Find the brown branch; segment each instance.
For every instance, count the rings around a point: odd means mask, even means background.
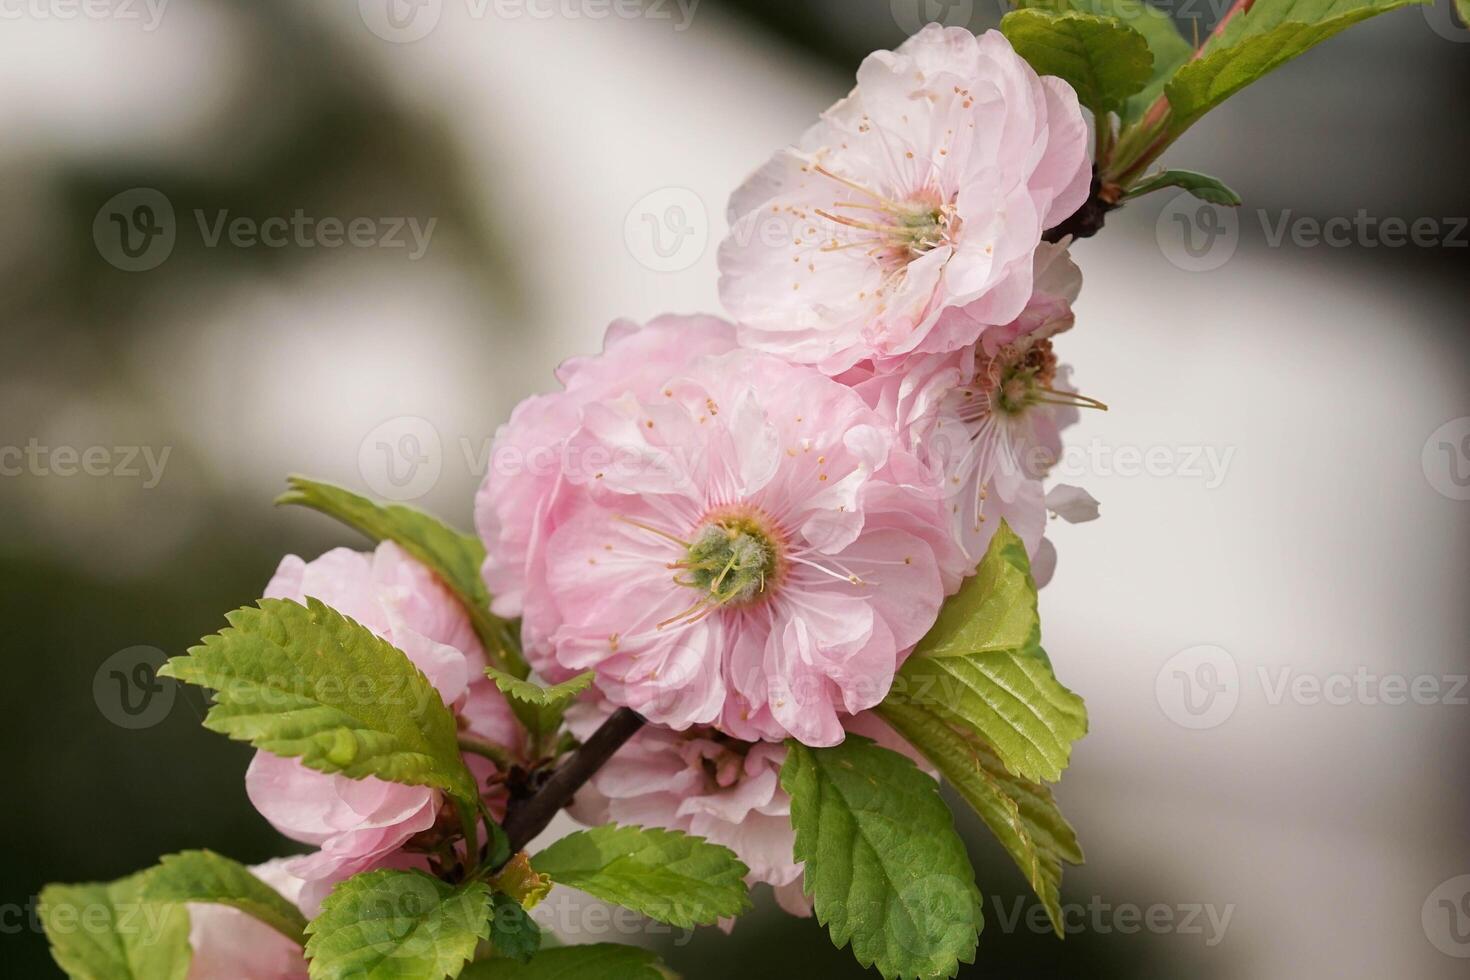
[[[1102,229],[1107,213],[1120,207],[1115,198],[1113,202],[1106,199],[1109,195],[1104,192],[1101,181],[1095,169],[1088,198],[1081,207],[1064,221],[1043,233],[1042,239],[1053,244],[1068,236],[1078,239],[1090,237]]]
[[[549,824],[556,813],[569,804],[577,791],[644,723],[644,719],[629,708],[619,708],[529,797],[511,805],[503,826],[509,840],[511,857],[519,852]]]

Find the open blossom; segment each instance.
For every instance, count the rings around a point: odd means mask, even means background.
[[[319,599],[399,648],[428,678],[468,732],[516,751],[522,737],[513,715],[493,683],[483,677],[484,654],[463,607],[433,574],[391,542],[382,542],[372,554],[337,548],[308,563],[293,555],[284,558],[264,595],[303,602],[308,596]],[[441,793],[429,787],[399,784],[370,777],[356,780],[307,768],[297,760],[258,751],[247,771],[246,788],[252,803],[282,834],[320,849],[290,860],[285,869],[305,882],[301,902],[313,911],[337,881],[382,864],[419,834],[429,832],[447,809]],[[469,760],[477,776],[487,775],[485,759]]]
[[[672,829],[699,836],[731,849],[748,868],[747,884],[768,883],[781,907],[794,915],[809,916],[812,906],[801,885],[803,865],[793,859],[794,832],[790,820],[790,798],[778,780],[787,750],[783,743],[741,741],[702,725],[681,732],[646,725],[601,768],[578,794],[569,814],[586,825],[613,823]],[[846,730],[871,737],[884,746],[907,755],[933,776],[931,766],[871,712],[842,720]],[[566,715],[570,730],[585,740],[610,713],[608,705],[586,702],[575,705]]]
[[[308,972],[303,948],[248,913],[220,904],[191,903],[187,905],[190,922],[189,942],[193,952],[186,980],[307,980]],[[290,901],[297,902],[304,882],[287,870],[291,859],[282,858],[252,867],[251,872]]]
[[[1048,509],[1075,521],[1096,515],[1095,502],[1081,489],[1060,487],[1044,497],[1041,480],[1062,454],[1061,430],[1076,421],[1079,407],[1100,404],[1073,391],[1066,367],[1058,364],[1051,338],[1073,326],[1072,306],[1081,288],[1081,274],[1062,245],[1041,244],[1034,254],[1034,294],[1013,322],[985,327],[975,344],[954,352],[866,362],[839,376],[898,427],[906,443],[943,486],[956,537],[973,561],[982,556],[1000,520],[1005,520],[1034,556],[1043,555],[1037,577],[1044,578],[1051,558],[1041,548]]]
[[[558,506],[566,470],[590,463],[567,457],[566,440],[577,427],[582,406],[629,390],[643,398],[654,394],[652,387],[698,357],[735,348],[735,327],[716,317],[665,315],[643,326],[622,319],[608,327],[600,356],[569,358],[555,372],[565,390],[524,399],[496,433],[490,466],[475,503],[475,526],[488,547],[482,573],[493,599],[493,612],[508,619],[526,616],[525,652],[539,672],[555,680],[559,669],[545,657],[546,638],[535,633],[535,625],[545,618],[536,607],[550,599],[543,594],[526,594],[525,584],[538,570],[544,536],[556,527],[562,517]]]
[[[530,531],[537,557],[523,566],[526,635],[545,637],[554,662],[566,671],[597,670],[597,684],[608,697],[672,728],[711,724],[740,739],[779,739],[792,735],[811,745],[831,745],[843,738],[838,715],[871,708],[886,694],[898,664],[933,622],[944,594],[958,585],[964,560],[952,543],[941,501],[926,487],[910,486],[900,476],[920,474],[919,463],[895,445],[896,434],[855,392],[812,370],[752,351],[699,358],[678,372],[666,373],[663,364],[629,365],[622,393],[581,405],[577,430],[555,438],[570,460],[608,460],[606,468],[564,467],[555,504]],[[504,544],[493,537],[485,542],[492,557]],[[525,439],[513,430],[500,438]]]
[[[781,151],[733,195],[729,207],[731,233],[719,248],[721,298],[741,325],[741,343],[839,373],[863,359],[958,349],[977,340],[976,325],[1008,323],[1019,315],[1032,292],[1032,254],[1045,231],[1069,216],[1086,200],[1091,178],[1086,124],[1072,88],[1054,77],[1039,77],[1001,35],[929,25],[894,51],[878,51],[863,61],[853,92],[826,112],[795,146]],[[966,318],[941,320],[952,309],[965,309]]]

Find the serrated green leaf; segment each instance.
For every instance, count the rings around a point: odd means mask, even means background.
[[[456,887],[418,871],[378,870],[355,876],[339,884],[325,900],[319,915],[307,926],[308,941],[306,949],[311,980],[438,980],[459,975],[480,941],[489,938],[489,889],[482,881]]]
[[[1036,587],[1030,573],[1030,563],[1023,543],[1003,519],[991,540],[974,576],[967,579],[958,592],[944,603],[934,625],[915,648],[914,656],[948,657],[1017,649],[1035,641],[1040,629]]]
[[[515,898],[502,892],[492,895],[490,941],[497,955],[526,963],[539,950],[541,942],[541,930]]]
[[[1058,682],[1041,647],[1032,645],[1020,650],[976,654],[966,657],[909,657],[884,703],[921,707],[952,725],[974,732],[992,744],[1009,770],[1027,780],[1055,782],[1069,763],[1072,744],[1088,732],[1085,702]]]
[[[489,654],[500,662],[500,666],[522,677],[526,669],[516,644],[514,633],[507,623],[490,612],[490,596],[479,573],[486,554],[479,538],[455,531],[437,519],[414,508],[400,504],[381,505],[343,488],[297,476],[288,478],[289,490],[277,498],[276,505],[302,505],[338,519],[376,542],[390,539],[437,574],[468,610],[473,626]]]
[[[554,733],[559,727],[566,707],[591,685],[595,672],[587,671],[559,684],[549,687],[543,687],[530,681],[521,679],[493,667],[487,667],[486,673],[506,697],[521,723],[535,736],[542,737]]]
[[[148,875],[143,894],[146,900],[161,903],[209,903],[230,906],[261,921],[299,945],[304,945],[306,920],[297,907],[250,871],[246,866],[208,850],[194,850],[167,856]]]
[[[1129,99],[1120,115],[1125,126],[1139,119],[1162,92],[1167,81],[1193,54],[1194,46],[1181,35],[1172,18],[1165,12],[1141,0],[1023,0],[1016,5],[1021,8],[1047,10],[1057,13],[1073,11],[1113,18],[1122,22],[1143,36],[1152,57],[1152,62],[1147,84]]]
[[[909,705],[887,705],[879,710],[886,721],[929,760],[977,813],[1017,864],[1043,905],[1058,936],[1065,936],[1059,899],[1063,862],[1080,865],[1084,860],[1074,832],[1059,811],[1049,790],[1045,786],[1018,779],[1007,772],[997,756],[980,740],[963,734],[924,709]]]
[[[529,963],[523,964],[507,959],[486,960],[470,965],[461,975],[462,980],[670,980],[675,976],[661,966],[657,956],[652,951],[619,944],[601,943],[542,950]]]
[[[189,943],[189,919],[185,906],[150,903],[141,896],[149,872],[143,872],[114,882],[47,886],[41,891],[39,914],[55,961],[71,980],[186,980],[192,955]]]
[[[1170,132],[1177,136],[1210,110],[1267,73],[1358,22],[1405,6],[1418,5],[1426,0],[1258,0],[1248,11],[1233,18],[1222,32],[1204,45],[1201,56],[1180,68],[1164,89],[1171,107]]]
[[[531,858],[532,867],[552,880],[641,913],[656,920],[682,928],[712,924],[722,918],[740,915],[751,906],[744,878],[749,870],[728,848],[674,830],[608,825],[568,834]]]
[[[918,705],[959,728],[975,732],[993,745],[1010,770],[1025,779],[1055,781],[1069,762],[1071,744],[1087,732],[1085,703],[1057,681],[1039,641],[1040,631],[1036,589],[1022,540],[1002,521],[976,573],[942,608],[934,626],[901,668],[883,704]]]
[[[1243,203],[1238,194],[1214,177],[1186,170],[1169,170],[1135,184],[1124,197],[1126,201],[1166,187],[1177,187],[1206,202],[1223,206],[1238,206]]]
[[[885,978],[955,976],[960,963],[972,963],[983,921],[973,870],[936,783],[902,755],[883,748],[865,737],[850,734],[839,746],[813,749],[790,739],[780,782],[790,795],[795,859],[805,862],[803,890],[812,897],[818,921],[828,927],[834,946],[850,945],[861,966],[875,966]]]
[[[184,657],[172,658],[158,673],[216,690],[215,701],[203,723],[210,729],[278,755],[298,758],[310,768],[353,778],[375,776],[387,781],[436,787],[473,806],[478,799],[477,785],[459,753],[455,719],[423,673],[401,652],[364,627],[311,597],[305,606],[283,599],[261,599],[256,607],[244,607],[226,616],[231,627],[205,638]]]
[[[1072,86],[1082,104],[1098,115],[1121,110],[1128,98],[1149,82],[1152,57],[1145,37],[1118,19],[1077,12],[1055,13],[1037,9],[1021,9],[1006,14],[999,27],[1015,49],[1039,74],[1058,76]]]

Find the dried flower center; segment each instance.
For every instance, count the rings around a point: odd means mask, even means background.
[[[720,605],[742,605],[757,601],[766,595],[779,578],[782,562],[780,539],[758,516],[749,512],[710,517],[699,529],[688,547],[686,558],[678,565],[687,575],[680,582],[697,590],[710,602]]]
[[[994,408],[1009,415],[1019,415],[1038,402],[1049,392],[1056,373],[1057,359],[1050,340],[1044,338],[1020,351],[1009,352],[1009,357],[1002,355],[995,364],[995,389]]]

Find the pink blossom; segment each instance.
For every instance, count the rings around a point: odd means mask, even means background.
[[[522,737],[513,715],[492,682],[483,677],[484,654],[463,607],[429,570],[390,542],[382,542],[372,554],[337,548],[308,563],[295,556],[285,557],[265,591],[266,597],[304,602],[307,596],[319,599],[399,648],[429,679],[469,732],[518,752]],[[289,861],[286,869],[304,881],[302,904],[314,910],[335,882],[378,865],[449,814],[440,793],[428,787],[398,784],[371,777],[356,780],[307,768],[297,760],[260,751],[245,774],[247,793],[259,812],[286,836],[320,849]],[[489,763],[475,757],[470,763],[477,776],[488,776]]]
[[[1095,404],[1073,391],[1067,367],[1058,364],[1050,339],[1073,326],[1072,306],[1081,288],[1081,275],[1063,245],[1041,244],[1033,254],[1035,292],[1017,318],[1009,323],[983,327],[977,343],[957,351],[865,362],[840,376],[901,431],[904,441],[944,488],[955,535],[972,561],[980,559],[1002,518],[1022,539],[1032,556],[1043,556],[1042,541],[1048,508],[1041,480],[1061,455],[1061,430],[1076,421],[1078,405]],[[1086,512],[1086,505],[1069,492],[1053,498],[1072,520]],[[1050,554],[1036,570],[1044,579]],[[951,311],[946,317],[967,317],[965,311]]]
[[[565,390],[525,399],[496,433],[489,469],[475,502],[475,524],[488,549],[482,573],[493,598],[493,612],[507,618],[526,617],[525,647],[534,666],[550,679],[559,679],[559,668],[545,656],[546,638],[536,633],[534,625],[546,618],[536,604],[549,601],[544,594],[526,595],[526,581],[540,574],[541,546],[562,517],[559,503],[566,470],[587,466],[587,461],[568,458],[565,441],[577,427],[582,406],[629,390],[643,398],[653,394],[651,387],[699,356],[731,350],[735,345],[734,327],[716,317],[665,315],[641,327],[628,320],[615,321],[606,331],[603,351],[599,356],[570,358],[555,372]]]
[[[721,298],[741,326],[741,343],[839,373],[864,359],[955,350],[977,340],[976,325],[1006,323],[1018,317],[1032,292],[1032,255],[1044,230],[1061,222],[1085,201],[1091,183],[1087,127],[1071,87],[1055,77],[1039,77],[996,30],[977,37],[966,30],[929,25],[894,51],[878,51],[862,62],[853,93],[828,110],[795,146],[782,150],[733,195],[729,207],[730,234],[719,248]],[[965,308],[965,318],[941,320],[946,310]]]
[[[224,905],[191,903],[187,906],[190,919],[189,941],[193,954],[186,980],[307,980],[308,974],[303,948],[247,913]],[[276,859],[249,869],[260,879],[277,890],[289,901],[296,902],[304,882],[287,870],[290,859]]]
[[[699,836],[729,848],[748,866],[747,884],[770,884],[778,903],[792,915],[810,915],[811,901],[802,893],[802,865],[793,859],[794,834],[789,820],[790,798],[778,781],[787,750],[783,743],[739,741],[703,725],[680,732],[646,725],[580,790],[569,813],[585,825],[613,823],[672,829]],[[844,727],[914,759],[932,776],[935,772],[911,747],[871,712],[843,719]],[[567,720],[572,733],[585,741],[612,710],[606,704],[580,703],[568,711]]]
[[[556,662],[567,671],[597,670],[597,684],[608,697],[672,728],[707,724],[749,740],[795,737],[811,745],[831,745],[843,738],[838,714],[862,711],[883,699],[898,664],[932,623],[946,590],[958,586],[964,559],[952,542],[943,506],[930,487],[905,482],[924,473],[914,458],[894,445],[895,433],[856,393],[813,370],[751,351],[702,358],[674,375],[630,374],[622,394],[587,403],[564,446],[575,458],[618,460],[604,470],[565,469],[557,500],[555,527],[534,529],[542,554],[525,581],[526,632],[547,638]]]

